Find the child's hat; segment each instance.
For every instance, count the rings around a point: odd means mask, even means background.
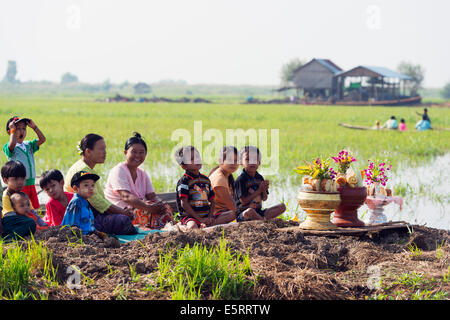
[[[27,123],[31,120],[27,118],[23,118],[15,117],[13,118],[14,124],[18,124],[17,123],[25,121]]]
[[[7,122],[6,126],[6,130],[9,134],[9,125],[12,121],[14,124],[15,125],[21,122],[25,121],[26,124],[28,124],[30,120],[29,118],[20,118],[17,116],[12,116]]]
[[[99,180],[100,177],[96,174],[90,173],[86,171],[79,171],[74,174],[71,180],[71,187],[72,187],[77,184],[84,180],[90,179],[95,181]]]

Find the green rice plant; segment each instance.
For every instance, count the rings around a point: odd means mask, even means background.
[[[125,286],[119,283],[115,288],[113,292],[114,295],[115,293],[117,301],[118,300],[127,300],[128,298],[128,288],[125,284]]]
[[[7,299],[22,298],[28,297],[28,295],[24,295],[24,292],[30,283],[31,262],[22,248],[21,244],[15,243],[6,248],[6,254],[3,254],[0,259],[0,285],[2,297]],[[1,242],[1,248],[3,252],[3,242]]]
[[[250,280],[251,270],[248,253],[244,255],[237,253],[232,253],[230,248],[227,245],[226,239],[222,237],[219,242],[218,246],[208,248],[197,243],[192,246],[187,245],[183,248],[176,251],[172,250],[167,253],[160,253],[158,269],[157,283],[161,289],[169,289],[173,299],[200,299],[209,297],[213,299],[239,299],[243,295],[254,285],[254,281]]]
[[[89,277],[83,273],[81,271],[77,266],[73,265],[70,266],[79,274],[83,277],[83,285],[93,285],[95,284],[95,280],[93,278]]]
[[[443,276],[443,279],[444,283],[448,283],[450,280],[450,266],[448,266],[447,271]]]
[[[46,295],[39,292],[35,293],[32,289],[33,279],[39,276],[45,280],[47,287],[57,287],[57,268],[54,267],[52,261],[52,254],[44,244],[36,242],[32,236],[31,240],[20,242],[15,241],[5,245],[0,239],[0,249],[3,253],[0,257],[0,298],[5,299],[47,299]]]
[[[448,292],[443,291],[439,291],[435,292],[431,290],[423,289],[425,290],[418,290],[411,295],[411,300],[446,300],[448,296]]]
[[[413,288],[417,288],[427,282],[424,278],[423,273],[419,273],[413,272],[412,274],[406,273],[401,274],[401,276],[393,283],[395,284],[399,284],[407,286]]]
[[[407,183],[399,183],[394,186],[393,191],[395,195],[403,197],[407,197],[406,196],[414,193],[414,189],[410,184],[406,182]]]
[[[130,269],[130,273],[132,281],[133,282],[139,282],[140,280],[140,276],[136,271],[136,266],[133,267],[129,262],[128,264]]]
[[[36,242],[32,234],[31,236],[31,240],[27,242],[28,246],[28,255],[31,262],[31,268],[34,270],[39,270],[42,277],[46,282],[46,285],[50,288],[54,287],[58,287],[57,276],[58,268],[53,266],[53,262],[52,259],[53,255],[52,251],[48,249],[46,245],[42,242]]]
[[[411,252],[412,256],[416,257],[420,257],[422,254],[422,250],[420,248],[419,249],[415,243],[411,243],[413,244],[409,244],[407,248]]]
[[[443,254],[443,249],[442,249],[446,241],[445,240],[444,238],[440,244],[437,244],[436,242],[437,247],[436,248],[436,256],[438,260],[440,260]]]

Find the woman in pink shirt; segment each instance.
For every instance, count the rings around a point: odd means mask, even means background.
[[[130,208],[134,209],[136,217],[132,223],[136,224],[154,229],[159,229],[163,227],[165,223],[172,220],[172,217],[169,206],[165,204],[157,197],[149,176],[145,171],[139,167],[145,160],[147,153],[147,146],[139,133],[134,133],[133,137],[129,138],[125,144],[125,162],[120,163],[111,170],[108,177],[104,192],[106,198],[114,204],[122,208]]]

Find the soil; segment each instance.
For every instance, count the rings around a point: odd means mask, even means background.
[[[225,228],[219,227],[208,231],[202,230],[187,233],[173,232],[151,234],[142,240],[121,244],[112,236],[103,241],[95,235],[82,236],[78,229],[73,230],[54,227],[36,234],[35,239],[46,243],[53,253],[53,265],[58,267],[58,287],[51,289],[43,286],[38,290],[47,292],[50,299],[170,299],[170,293],[159,290],[147,290],[152,283],[151,275],[157,273],[159,253],[175,246],[183,247],[187,244],[200,243],[207,246],[218,245],[220,238],[224,236],[232,250],[245,254],[249,253],[253,279],[257,284],[243,299],[365,299],[377,297],[410,299],[419,287],[398,284],[399,276],[406,274],[423,274],[422,285],[429,285],[426,289],[433,293],[443,293],[442,298],[449,299],[450,248],[449,231],[414,225],[408,230],[386,230],[360,236],[321,236],[305,235],[294,227],[282,232],[276,229],[297,226],[298,222],[277,220],[239,223]],[[81,270],[83,285],[78,289],[69,290],[65,283],[71,274],[67,268],[72,265]],[[379,288],[369,285],[374,270],[379,273],[382,284]],[[140,279],[133,279],[130,266],[134,268]],[[408,248],[417,248],[416,255]]]

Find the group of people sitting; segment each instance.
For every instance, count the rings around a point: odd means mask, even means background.
[[[149,175],[139,166],[145,161],[147,154],[147,145],[138,132],[126,141],[124,148],[124,161],[112,168],[108,175],[104,189],[100,175],[95,171],[96,166],[106,161],[106,143],[103,137],[92,133],[85,136],[80,142],[78,147],[81,158],[70,167],[65,176],[58,170],[54,169],[44,172],[38,184],[51,199],[46,203],[46,214],[41,218],[35,211],[40,205],[35,186],[36,173],[34,155],[46,140],[45,136],[31,119],[12,117],[5,127],[11,139],[4,145],[3,150],[8,160],[1,169],[2,180],[6,185],[2,198],[2,217],[0,225],[0,233],[4,239],[18,239],[51,226],[76,226],[85,234],[94,233],[103,238],[109,234],[118,235],[129,235],[138,233],[137,227],[152,229],[164,229],[167,225],[178,226],[182,231],[239,221],[272,219],[282,214],[286,208],[282,203],[266,209],[262,209],[262,202],[267,200],[269,192],[269,181],[259,174],[257,170],[261,162],[261,155],[257,147],[245,146],[239,151],[233,146],[223,147],[218,166],[207,176],[200,173],[202,162],[199,152],[192,146],[181,147],[175,154],[175,159],[185,172],[176,185],[176,198],[179,215],[175,219],[170,206],[157,197]],[[35,131],[37,138],[31,141],[25,140],[28,126]],[[242,172],[235,181],[232,174],[238,169],[240,164],[243,168]]]
[[[380,127],[380,122],[381,121],[377,120],[373,129],[379,130],[380,129],[389,129],[402,131],[406,131],[406,124],[404,119],[402,118],[399,124],[395,116],[393,115],[381,126]],[[428,115],[427,108],[424,108],[424,113],[422,114],[416,112],[422,119],[417,122],[415,126],[415,127],[418,131],[429,130],[427,129],[432,129],[431,125],[431,121]]]

